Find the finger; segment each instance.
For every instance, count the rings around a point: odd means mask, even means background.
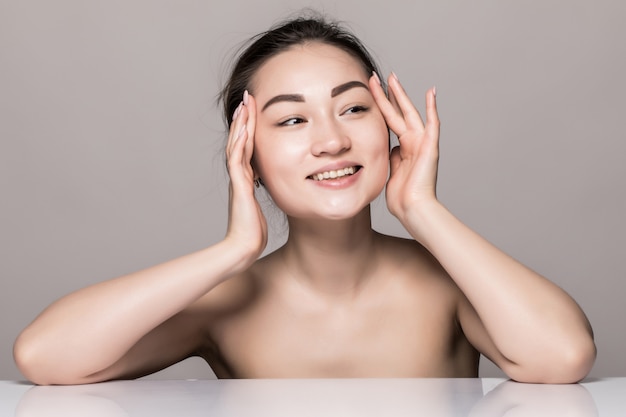
[[[421,131],[424,129],[424,125],[421,116],[402,86],[396,74],[392,72],[389,78],[389,84],[390,94],[392,94],[401,112],[404,116],[404,119],[407,124],[408,128],[412,128]]]
[[[436,88],[432,87],[426,94],[426,123],[433,123],[438,124],[439,120],[437,107],[436,100]]]
[[[252,183],[254,176],[254,171],[251,162],[254,149],[254,137],[256,121],[256,100],[245,90],[241,107],[235,123],[239,129],[235,135],[232,142],[231,153],[229,160],[231,173],[231,178],[239,184],[248,183]]]
[[[247,125],[243,124],[240,128],[235,139],[234,138],[233,144],[228,162],[229,174],[233,180],[240,178],[242,171],[242,161],[244,158],[244,150],[246,142],[248,137],[247,132]]]
[[[254,149],[254,137],[256,126],[256,101],[254,97],[246,91],[244,94],[244,107],[246,107],[247,113],[247,138],[244,156],[246,162],[251,163],[252,158]]]
[[[388,100],[385,92],[383,88],[379,77],[376,72],[372,72],[372,74],[369,79],[369,88],[372,95],[376,103],[380,107],[389,107],[389,103],[387,103]]]
[[[399,136],[406,130],[406,124],[404,123],[404,119],[401,113],[392,103],[387,97],[377,76],[372,75],[369,81],[370,89],[371,93],[387,124],[394,133]]]
[[[397,113],[402,115],[402,112],[396,98],[394,92],[393,94],[393,90],[389,89],[388,95],[391,103]]]
[[[244,160],[245,146],[247,139],[247,124],[249,117],[249,113],[247,108],[242,102],[238,116],[231,127],[228,150],[227,160],[229,171],[231,178],[238,173],[241,172],[241,168],[245,166]]]
[[[432,87],[426,94],[426,124],[425,128],[428,135],[427,136],[433,140],[438,140],[440,131],[440,121],[439,119],[436,101],[436,88]]]
[[[238,134],[244,121],[244,118],[241,113],[243,106],[243,102],[241,102],[235,111],[233,115],[233,120],[230,126],[227,144],[226,147],[226,156],[227,160],[230,157],[234,143],[238,139]]]

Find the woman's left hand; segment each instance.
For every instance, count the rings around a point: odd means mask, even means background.
[[[391,174],[386,187],[386,195],[387,205],[391,213],[395,216],[404,224],[410,214],[418,210],[422,204],[431,201],[436,201],[436,186],[439,152],[438,148],[440,125],[436,105],[436,96],[435,87],[426,92],[426,123],[423,122],[420,114],[411,101],[396,76],[392,73],[388,79],[389,99],[385,94],[381,86],[377,75],[373,75],[370,80],[370,89],[377,104],[388,126],[399,138],[400,145],[392,149],[390,157]]]

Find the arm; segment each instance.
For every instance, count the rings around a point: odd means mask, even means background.
[[[453,216],[436,198],[435,187],[437,174],[439,126],[434,89],[427,92],[426,100],[426,124],[422,122],[421,117],[407,96],[396,77],[392,75],[389,79],[389,100],[374,76],[370,82],[370,88],[389,126],[399,136],[400,146],[391,152],[391,173],[386,192],[388,207],[412,236],[433,254],[469,300],[471,306],[459,309],[459,319],[468,338],[480,351],[493,360],[513,379],[530,382],[574,382],[583,378],[589,371],[595,359],[595,347],[590,326],[584,314],[574,300],[560,288],[499,250]]]
[[[260,255],[267,241],[266,223],[254,196],[253,175],[250,159],[253,151],[253,139],[255,107],[254,98],[246,98],[247,105],[240,106],[237,119],[232,124],[227,147],[228,168],[231,179],[230,188],[230,214],[227,234],[224,240],[208,248],[154,267],[79,290],[53,303],[23,331],[15,342],[14,353],[16,364],[26,377],[38,384],[75,384],[142,375],[159,369],[192,355],[202,341],[199,324],[195,319],[193,303],[221,282],[244,271]]]

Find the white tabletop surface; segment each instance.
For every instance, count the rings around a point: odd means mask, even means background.
[[[14,381],[0,381],[0,416],[38,417],[43,416],[83,417],[142,416],[158,417],[167,416],[243,416],[303,417],[356,416],[362,417],[377,416],[519,416],[626,416],[626,378],[589,379],[580,384],[566,385],[544,385],[520,384],[496,378],[476,379],[368,379],[230,380],[122,381],[80,386],[40,387]]]

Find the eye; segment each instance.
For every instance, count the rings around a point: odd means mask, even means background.
[[[360,105],[356,105],[349,108],[343,113],[346,114],[354,114],[364,112],[368,110],[368,107]]]
[[[297,117],[292,117],[278,123],[279,126],[290,126],[302,123],[306,122],[305,121],[303,118]]]

